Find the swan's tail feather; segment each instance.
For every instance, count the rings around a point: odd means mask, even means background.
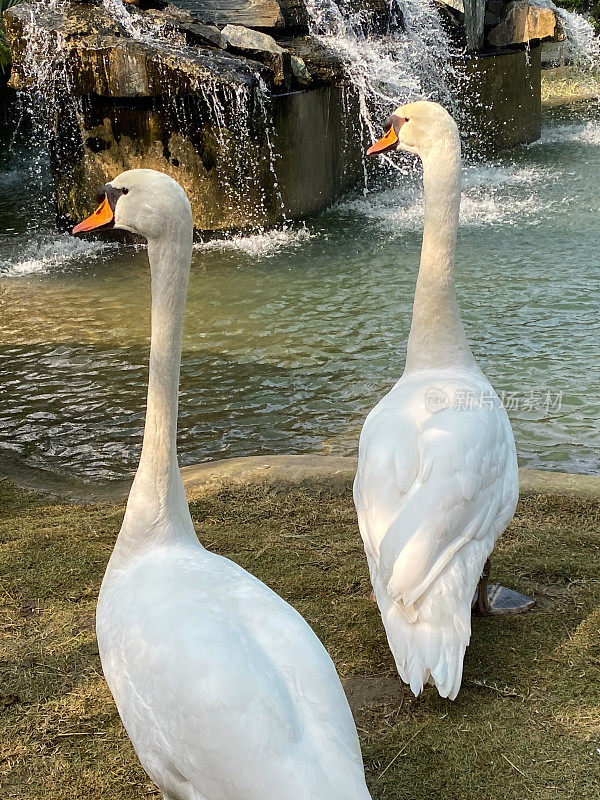
[[[386,587],[375,574],[374,588],[390,647],[400,676],[410,687],[416,697],[427,683],[434,683],[440,695],[452,700],[456,698],[461,687],[464,655],[469,642],[471,630],[471,601],[475,588],[467,578],[467,574],[479,574],[477,570],[465,569],[456,560],[449,565],[417,603],[409,608],[404,607],[401,601],[391,600]],[[473,552],[468,554],[484,567],[485,553],[473,546]]]

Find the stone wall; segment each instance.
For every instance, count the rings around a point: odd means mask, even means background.
[[[488,148],[500,149],[534,141],[540,137],[541,131],[541,43],[527,50],[517,49],[478,54],[469,58],[466,64],[469,81],[470,92],[464,99],[463,104],[467,120],[466,131],[468,140],[471,145]]]
[[[329,86],[313,90],[278,96],[275,101],[275,125],[278,155],[277,174],[284,207],[288,216],[303,216],[314,213],[329,205],[362,179],[364,151],[360,128],[356,123],[359,111],[356,97],[350,89],[339,86]]]
[[[164,171],[178,180],[190,195],[196,229],[214,231],[263,226],[316,213],[364,179],[364,152],[357,97],[339,58],[308,34],[303,0],[175,0],[177,7],[160,0],[134,0],[123,20],[108,14],[100,0],[29,0],[14,7],[4,15],[14,57],[11,86],[38,100],[32,114],[49,132],[59,214],[72,221],[88,213],[98,187],[125,169],[145,166]],[[468,57],[465,68],[471,79],[462,98],[464,117],[462,128],[471,142],[501,148],[536,139],[541,131],[540,48],[536,41],[530,49],[500,48]],[[390,8],[386,0],[348,0],[349,7],[365,8],[368,18],[385,27]],[[519,21],[524,2],[503,3],[512,12],[501,19]],[[489,17],[501,0],[488,3],[487,31],[498,29],[500,16]],[[453,0],[452,13],[460,17],[463,0]]]
[[[31,8],[27,3],[14,8],[6,18],[15,56],[11,83],[15,89],[35,89],[38,99],[33,111],[51,131],[53,170],[59,214],[70,221],[88,213],[97,188],[125,169],[148,167],[165,172],[180,182],[190,197],[196,228],[208,231],[262,227],[303,216],[325,207],[362,178],[363,151],[355,93],[344,83],[341,64],[305,37],[288,38],[279,45],[269,35],[240,26],[213,27],[172,8],[132,9],[132,20],[157,25],[156,36],[129,36],[99,3],[69,0],[58,10],[38,12],[34,33],[30,30]],[[171,39],[163,43],[166,26]]]
[[[212,125],[197,124],[202,117],[201,109],[192,101],[185,107],[161,103],[88,101],[80,121],[83,143],[82,148],[72,147],[72,120],[63,116],[55,152],[55,181],[58,207],[63,216],[71,220],[83,217],[94,204],[96,188],[126,169],[153,168],[171,175],[184,187],[191,201],[195,226],[198,230],[211,231],[267,226],[282,220],[299,218],[324,208],[352,186],[361,173],[362,143],[349,119],[357,113],[356,103],[341,87],[323,87],[276,96],[273,101],[273,121],[267,131],[260,116],[245,121],[243,132],[235,122],[218,134]]]

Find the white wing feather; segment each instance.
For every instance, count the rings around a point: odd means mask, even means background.
[[[179,800],[305,800],[369,800],[355,726],[334,665],[315,634],[299,614],[271,590],[237,565],[194,545],[156,549],[106,580],[98,603],[98,639],[105,674],[125,726],[141,762],[165,796]]]
[[[484,375],[479,372],[436,371],[403,378],[368,416],[361,435],[358,468],[354,489],[359,525],[371,571],[371,577],[391,646],[400,674],[417,694],[426,681],[433,680],[443,696],[455,697],[461,684],[463,656],[470,636],[471,600],[483,567],[497,539],[512,518],[518,497],[518,474],[514,441],[507,415]],[[439,412],[427,408],[432,391],[449,402]],[[463,399],[473,400],[471,409]],[[464,408],[458,407],[462,397]]]

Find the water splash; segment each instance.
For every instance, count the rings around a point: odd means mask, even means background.
[[[94,241],[86,241],[72,237],[68,234],[60,235],[54,235],[49,233],[31,237],[22,252],[17,255],[10,261],[0,260],[0,277],[19,278],[34,275],[42,275],[62,269],[84,257],[86,262],[102,257],[107,252],[118,247],[117,243]]]
[[[135,24],[131,15],[124,4],[123,0],[103,0],[103,5],[109,15],[117,21],[124,29],[131,38],[140,40],[144,38],[144,33],[139,24]]]
[[[200,253],[221,252],[238,252],[253,258],[271,258],[285,250],[297,249],[315,236],[307,227],[295,228],[285,225],[280,228],[249,235],[245,234],[236,234],[195,244],[193,249]]]
[[[561,209],[559,204],[545,204],[540,196],[540,186],[550,184],[554,177],[551,171],[539,166],[518,167],[510,162],[490,163],[483,164],[468,164],[463,167],[460,224],[462,229],[485,228],[489,226],[512,227],[537,226],[541,224],[540,212],[550,213]],[[391,192],[387,189],[371,192],[368,197],[356,198],[337,205],[334,210],[336,214],[360,215],[378,228],[390,233],[394,237],[403,236],[410,232],[420,237],[422,231],[424,212],[423,190],[419,176],[407,175],[403,180],[401,193]]]
[[[552,0],[536,0],[537,4],[552,9],[565,36],[566,42],[566,49],[569,58],[577,66],[584,69],[597,69],[600,65],[600,40],[597,36],[591,22],[582,15],[565,9],[556,5]]]
[[[377,128],[395,106],[417,99],[433,99],[453,110],[455,92],[450,88],[461,82],[454,63],[459,52],[451,43],[443,27],[439,12],[432,0],[390,0],[387,14],[383,22],[377,15],[382,13],[368,10],[353,11],[341,0],[307,0],[310,32],[319,39],[342,60],[359,97],[361,122],[373,139]]]
[[[181,47],[185,45],[185,35],[169,24],[167,20],[162,20],[148,14],[140,13],[133,6],[128,6],[121,0],[103,0],[102,4],[108,15],[120,25],[129,37],[135,40],[144,42],[152,46],[165,45],[176,47]]]
[[[541,137],[535,142],[529,145],[532,149],[540,146],[558,144],[562,145],[569,144],[600,146],[600,122],[593,120],[589,120],[583,123],[555,124],[550,126],[543,131]]]

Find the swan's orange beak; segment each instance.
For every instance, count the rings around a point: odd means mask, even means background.
[[[396,148],[399,140],[393,125],[391,125],[388,131],[383,137],[368,148],[366,152],[367,156],[369,156],[381,154]]]
[[[89,231],[110,225],[114,222],[114,214],[107,197],[105,196],[104,200],[94,213],[73,228],[72,233],[76,234]]]

